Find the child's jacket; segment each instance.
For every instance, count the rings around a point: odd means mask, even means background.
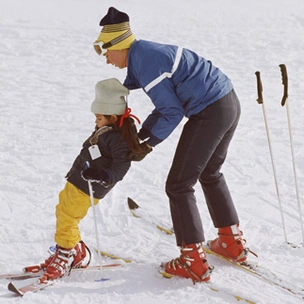
[[[81,172],[88,167],[87,161],[89,162],[89,166],[100,170],[105,170],[110,176],[112,183],[107,188],[99,183],[94,182],[92,183],[94,195],[94,198],[101,199],[113,188],[118,181],[122,180],[129,169],[132,162],[126,158],[129,151],[126,141],[120,139],[121,135],[118,129],[113,126],[105,126],[100,129],[96,129],[88,139],[83,143],[83,147],[66,176],[67,180],[83,192],[89,195],[88,182],[81,177]],[[96,144],[95,148],[96,150],[97,146],[102,156],[93,159],[89,151],[89,147]]]

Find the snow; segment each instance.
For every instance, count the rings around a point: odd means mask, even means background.
[[[100,31],[99,20],[111,5],[130,14],[132,29],[137,38],[180,45],[196,51],[222,69],[232,80],[242,104],[242,117],[223,169],[241,220],[241,226],[248,245],[260,258],[251,258],[289,283],[303,288],[304,254],[299,207],[303,215],[304,152],[303,119],[304,113],[303,66],[304,33],[303,0],[269,0],[265,1],[217,0],[118,1],[76,0],[0,0],[0,46],[1,162],[0,265],[1,273],[17,272],[24,266],[42,262],[47,256],[48,247],[54,244],[55,210],[58,194],[65,184],[64,176],[80,150],[82,142],[90,135],[94,127],[94,118],[89,109],[94,96],[94,85],[99,80],[115,77],[123,81],[126,72],[108,65],[93,52],[92,43]],[[156,270],[160,263],[178,256],[179,252],[173,236],[166,235],[147,221],[133,217],[128,210],[127,197],[132,197],[155,222],[171,227],[168,201],[164,190],[166,177],[181,130],[182,124],[141,163],[134,163],[126,177],[97,207],[98,230],[101,250],[125,257],[134,261],[118,270],[105,270],[102,275],[111,279],[104,282],[94,282],[100,273],[88,272],[71,276],[43,291],[26,295],[21,299],[7,291],[7,281],[0,280],[0,303],[63,303],[67,304],[92,303],[152,304],[157,303],[235,303],[239,301],[222,293],[216,293],[203,284],[192,285],[191,280],[177,279],[165,280]],[[208,261],[215,266],[212,281],[214,285],[257,303],[302,303],[301,298],[227,264],[211,256]],[[265,129],[262,107],[257,101],[255,71],[260,71],[264,89],[264,104],[267,116],[279,191],[288,241],[299,247],[293,248],[286,244]],[[291,154],[286,107],[280,106],[283,90],[279,64],[286,64],[289,77],[289,108],[300,203],[297,202]],[[152,109],[152,104],[141,90],[132,92],[129,103],[133,112],[143,120]],[[87,216],[80,224],[83,240],[92,248],[97,247],[92,209]],[[207,239],[215,238],[216,231],[211,222],[200,187],[195,188]],[[98,257],[94,254],[92,264],[98,263]],[[113,261],[103,257],[104,262]]]

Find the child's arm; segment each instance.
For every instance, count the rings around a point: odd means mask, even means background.
[[[104,170],[100,170],[93,168],[88,168],[81,172],[81,174],[83,179],[87,181],[96,182],[101,184],[105,187],[107,188],[112,182],[112,180],[109,174]]]
[[[120,134],[117,132],[109,132],[102,134],[99,138],[99,146],[102,156],[110,160],[110,164],[103,166],[100,163],[98,158],[94,161],[90,160],[90,168],[83,170],[82,175],[83,179],[88,180],[99,183],[106,187],[116,184],[118,181],[122,180],[125,175],[130,167],[131,161],[127,157],[129,150],[125,141],[120,141]]]

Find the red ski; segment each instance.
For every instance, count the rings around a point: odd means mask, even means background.
[[[21,276],[26,275],[30,276],[33,275],[32,277],[39,276],[39,277],[36,282],[29,283],[20,287],[18,287],[12,282],[11,281],[8,285],[8,290],[15,293],[16,294],[22,296],[26,293],[31,292],[36,292],[47,287],[52,285],[58,281],[64,278],[64,277],[58,278],[60,279],[50,280],[45,280],[43,276],[43,272],[42,271],[38,273],[30,273],[20,274]],[[101,266],[87,266],[89,267],[81,268],[74,268],[70,271],[72,272],[86,271],[93,270],[99,270]],[[102,265],[102,269],[120,268],[123,265],[119,263],[114,263],[112,264],[106,264]],[[15,277],[16,279],[16,274]]]

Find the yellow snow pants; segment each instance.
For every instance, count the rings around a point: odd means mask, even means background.
[[[56,207],[56,220],[57,218],[56,226],[55,241],[60,247],[69,249],[74,247],[81,239],[80,233],[78,225],[81,219],[85,217],[88,211],[91,206],[90,196],[81,191],[71,183],[67,182],[64,189],[59,193],[59,202]],[[96,205],[99,200],[94,198],[94,204]]]

